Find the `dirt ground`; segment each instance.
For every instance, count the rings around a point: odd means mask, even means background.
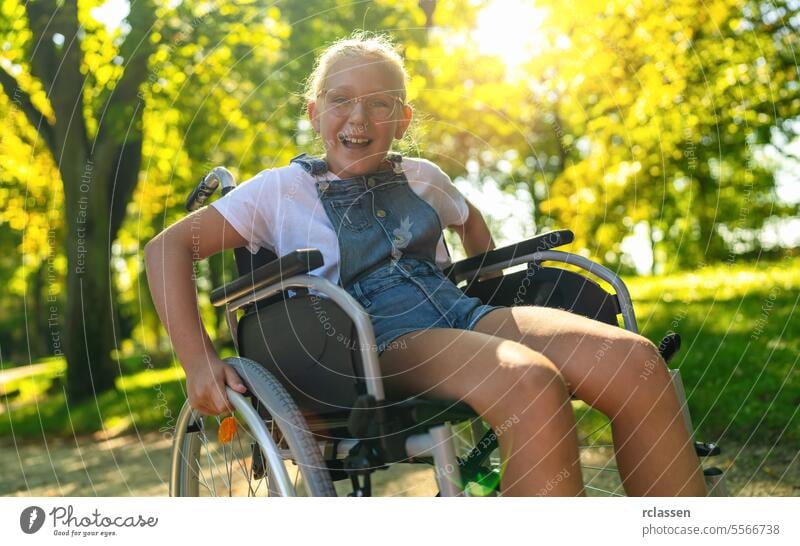
[[[166,496],[168,492],[169,465],[171,440],[155,432],[144,435],[125,435],[110,439],[83,437],[73,440],[52,439],[45,442],[24,441],[15,443],[10,437],[0,440],[0,496]],[[723,445],[723,454],[710,462],[726,471],[726,483],[730,494],[740,496],[800,496],[800,453],[783,445],[774,447]],[[390,469],[374,473],[374,494],[388,496],[430,496],[436,493],[432,469],[422,465],[396,465]],[[607,463],[611,454],[610,450],[597,451],[583,453],[587,491],[591,495],[613,490],[619,483],[617,476],[593,469]],[[338,482],[337,489],[343,496],[350,490],[347,482]]]

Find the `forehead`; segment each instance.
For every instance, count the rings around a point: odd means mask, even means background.
[[[340,88],[345,88],[360,94],[365,94],[383,91],[401,91],[403,87],[402,77],[393,65],[384,59],[377,57],[343,57],[332,63],[326,75],[324,85],[325,89]]]

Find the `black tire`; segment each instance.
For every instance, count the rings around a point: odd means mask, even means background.
[[[186,404],[179,417],[174,440],[170,494],[174,496],[252,496],[276,494],[277,489],[268,477],[284,469],[271,467],[268,457],[259,456],[264,450],[256,440],[261,432],[279,441],[280,447],[287,448],[290,457],[298,467],[306,495],[313,496],[336,496],[335,490],[321,452],[296,404],[275,377],[254,361],[235,357],[224,360],[241,376],[261,416],[253,412],[234,411],[237,425],[235,436],[228,442],[220,443],[217,436],[222,417],[203,417]]]

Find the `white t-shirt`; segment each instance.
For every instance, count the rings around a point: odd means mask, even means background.
[[[336,233],[318,197],[314,178],[296,163],[285,167],[263,171],[212,204],[248,243],[247,248],[254,255],[262,246],[281,256],[302,248],[318,248],[323,255],[324,265],[310,273],[338,283],[339,277],[339,249]],[[403,157],[402,167],[411,189],[437,212],[442,226],[446,227],[465,224],[469,213],[465,199],[446,174],[436,165],[428,160]],[[436,261],[441,268],[451,262],[442,236],[437,244]],[[329,172],[323,177],[333,181],[339,178]]]

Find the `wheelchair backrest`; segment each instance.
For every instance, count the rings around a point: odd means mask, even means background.
[[[238,273],[240,277],[249,274],[254,270],[275,260],[279,257],[273,252],[263,247],[255,254],[252,254],[244,247],[234,249],[234,255]]]
[[[620,312],[620,305],[616,296],[608,292],[591,279],[577,273],[559,268],[538,266],[530,263],[526,270],[479,282],[474,282],[463,288],[466,294],[480,299],[486,304],[511,306],[530,305],[562,309],[615,326],[620,326],[617,316]]]

